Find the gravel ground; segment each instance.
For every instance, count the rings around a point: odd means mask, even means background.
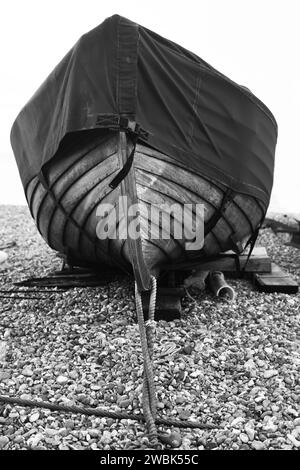
[[[231,280],[238,296],[233,303],[215,299],[207,292],[199,294],[196,303],[186,297],[183,303],[182,319],[170,323],[158,321],[155,355],[155,367],[159,414],[178,419],[191,419],[217,423],[221,428],[214,430],[181,430],[181,449],[300,449],[299,376],[300,354],[299,317],[300,295],[264,294],[256,292],[249,281],[243,280]],[[94,405],[112,410],[139,411],[142,391],[142,358],[135,311],[133,281],[125,277],[104,287],[70,290],[60,294],[45,295],[40,299],[18,300],[0,299],[0,394],[36,399],[40,398],[63,404]],[[131,420],[121,421],[34,409],[0,405],[0,449],[139,449],[148,447],[143,425]],[[44,276],[60,266],[60,261],[41,239],[25,207],[1,206],[0,211],[0,245],[16,240],[18,246],[8,249],[9,261],[0,267],[1,290],[11,288],[13,282],[32,276]],[[272,259],[299,279],[300,251],[286,246],[267,228],[260,236],[260,243],[266,247]],[[177,347],[172,355],[164,355],[166,344]]]

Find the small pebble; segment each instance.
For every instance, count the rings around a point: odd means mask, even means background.
[[[273,377],[277,375],[278,375],[278,371],[276,370],[268,370],[264,372],[264,378],[268,379]]]
[[[126,408],[132,403],[131,400],[125,399],[127,400],[120,400],[118,403],[118,405],[122,408]]]
[[[33,376],[34,373],[32,369],[28,366],[29,367],[25,367],[22,372],[23,375],[29,377]]]
[[[61,375],[60,375],[56,378],[56,382],[59,384],[66,384],[68,381],[69,380],[68,377]]]
[[[189,419],[191,414],[191,412],[187,410],[183,410],[185,411],[180,412],[179,416],[178,416],[180,420],[184,421]]]
[[[69,446],[68,446],[64,444],[59,444],[58,449],[61,450],[70,450]]]
[[[120,396],[121,395],[123,394],[125,390],[125,386],[123,385],[118,385],[117,388],[117,392]]]
[[[0,449],[3,449],[9,442],[9,438],[6,436],[0,436]]]
[[[175,432],[171,432],[170,434],[160,434],[159,437],[160,441],[169,446],[173,448],[178,448],[181,446],[182,440],[181,436],[179,433]]]
[[[265,448],[265,447],[264,443],[260,441],[254,440],[251,444],[252,448],[255,450],[264,450]]]
[[[291,443],[292,441],[292,443],[295,447],[300,448],[300,440],[298,440],[291,434],[287,434],[287,438],[288,438]]]
[[[186,344],[183,348],[183,353],[187,355],[191,355],[192,351],[193,353],[193,348],[191,344]]]
[[[100,442],[103,444],[109,444],[111,441],[111,433],[109,431],[105,430],[104,430],[102,435],[100,439]]]
[[[250,449],[249,445],[248,445],[245,443],[243,443],[239,448],[239,450],[249,450]]]
[[[239,437],[242,442],[244,443],[248,443],[249,439],[248,435],[244,433],[241,433]]]
[[[29,418],[29,421],[32,423],[38,420],[40,416],[39,412],[35,412],[37,413],[33,413]]]
[[[64,424],[67,429],[74,429],[75,425],[75,422],[73,420],[69,419],[68,419],[66,420],[65,420]]]
[[[0,371],[0,382],[5,380],[9,379],[11,375],[10,372],[4,371]]]

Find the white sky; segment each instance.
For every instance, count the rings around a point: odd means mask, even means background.
[[[12,0],[2,3],[0,10],[0,59],[1,63],[0,86],[0,204],[25,204],[23,192],[9,140],[10,129],[17,114],[46,77],[82,34],[101,23],[104,19],[116,13],[137,22],[194,52],[233,80],[248,87],[271,109],[279,125],[279,136],[276,155],[275,181],[270,209],[276,211],[300,212],[300,165],[299,161],[300,109],[300,0],[149,0],[94,0]]]

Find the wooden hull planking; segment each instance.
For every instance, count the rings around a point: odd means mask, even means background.
[[[104,264],[120,267],[128,271],[133,265],[135,277],[140,276],[144,266],[137,267],[136,263],[144,263],[149,272],[157,274],[162,266],[181,260],[193,259],[195,252],[185,251],[185,243],[189,240],[174,238],[174,227],[179,221],[174,220],[170,239],[149,239],[149,221],[146,212],[140,214],[140,229],[141,239],[135,242],[129,238],[100,240],[97,236],[97,225],[100,221],[96,211],[101,204],[111,204],[118,210],[119,197],[126,194],[129,203],[140,203],[150,210],[150,205],[177,204],[204,204],[204,228],[208,225],[221,206],[227,188],[221,184],[194,173],[170,157],[142,144],[137,143],[133,164],[128,174],[117,188],[111,189],[109,185],[123,166],[132,147],[132,143],[127,143],[125,133],[112,133],[105,137],[99,136],[75,151],[71,149],[60,158],[53,159],[45,169],[46,188],[37,176],[31,180],[26,190],[28,204],[39,231],[50,247],[59,252],[64,253],[76,263],[86,265],[99,265]],[[215,255],[232,248],[232,234],[239,242],[244,242],[254,231],[262,219],[266,208],[254,197],[241,194],[234,194],[227,204],[221,216],[205,236],[204,245],[201,251],[203,257]],[[121,219],[117,221],[120,232],[125,230],[126,221]],[[159,236],[159,226],[151,223],[152,234]]]

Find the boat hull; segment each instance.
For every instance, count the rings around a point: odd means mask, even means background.
[[[138,243],[145,267],[156,276],[163,266],[183,260],[187,261],[212,256],[244,244],[254,232],[264,216],[266,209],[261,202],[251,196],[230,192],[230,188],[218,182],[193,172],[171,157],[141,144],[137,144],[131,169],[118,186],[113,189],[109,186],[124,165],[133,146],[124,133],[115,132],[104,135],[95,135],[91,141],[84,140],[78,148],[64,149],[64,156],[59,155],[48,163],[42,175],[34,177],[27,186],[26,193],[28,204],[39,231],[51,248],[63,254],[76,265],[109,265],[129,271],[135,263],[132,243]],[[104,220],[99,215],[100,208],[105,204],[114,208],[117,219],[118,233],[128,232],[128,220],[119,217],[121,196],[126,196],[130,204],[138,203],[150,211],[152,205],[163,207],[176,204],[183,208],[185,204],[198,204],[203,206],[204,237],[203,244],[199,250],[186,250],[189,241],[183,232],[181,237],[175,237],[176,218],[173,218],[170,235],[163,238],[161,234],[162,228],[159,223],[149,222],[149,217],[141,212],[139,219],[139,240],[132,242],[130,238],[115,237],[99,238],[99,223]],[[149,226],[153,237],[149,238]]]

